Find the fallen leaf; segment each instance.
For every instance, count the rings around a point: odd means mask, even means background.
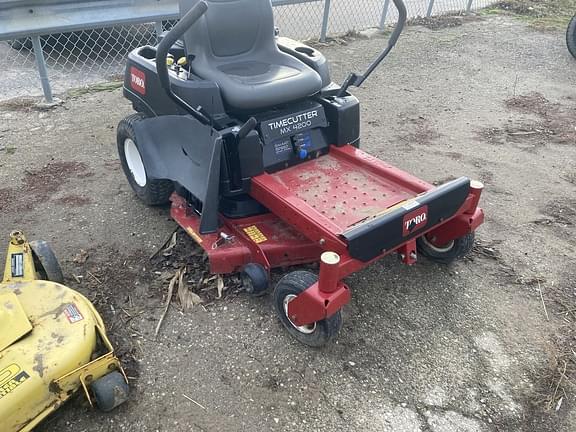
[[[176,246],[177,242],[177,235],[178,231],[175,231],[173,234],[167,247],[163,249],[162,254],[164,257],[168,257],[172,255],[172,251],[175,246]]]
[[[224,283],[223,279],[219,274],[217,277],[217,297],[218,299],[222,298],[222,294],[224,289]]]
[[[180,274],[178,285],[178,296],[181,304],[184,311],[188,311],[194,306],[203,302],[201,298],[195,293],[190,290],[184,278],[187,269],[183,268]]]
[[[79,264],[84,264],[87,260],[89,256],[89,254],[86,250],[82,249],[81,249],[77,255],[73,258],[73,262]]]

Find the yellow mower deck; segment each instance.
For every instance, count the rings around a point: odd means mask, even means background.
[[[92,403],[89,387],[92,382],[115,370],[123,372],[120,364],[106,335],[102,319],[89,301],[79,293],[58,283],[36,279],[36,271],[31,248],[21,233],[13,233],[8,251],[5,275],[0,287],[0,420],[3,432],[20,431],[29,431],[44,418],[59,407],[82,386],[88,399]]]

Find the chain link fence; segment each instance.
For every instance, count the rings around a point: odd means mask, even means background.
[[[40,40],[51,86],[54,93],[58,94],[70,89],[117,79],[122,75],[127,52],[139,46],[156,43],[158,32],[170,27],[173,23],[169,21],[161,23],[148,23],[86,30],[42,36]],[[23,96],[41,96],[42,92],[31,38],[0,42],[0,68],[2,75],[0,82],[0,100]],[[331,0],[328,18],[328,35],[335,35],[393,24],[397,19],[397,13],[391,2],[386,0]],[[302,40],[319,38],[324,15],[325,1],[312,1],[305,3],[275,7],[275,18],[282,35]],[[409,18],[423,17],[430,13],[434,15],[463,13],[468,9],[478,9],[488,6],[494,0],[405,0]]]

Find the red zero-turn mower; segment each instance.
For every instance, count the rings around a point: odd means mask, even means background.
[[[123,168],[135,193],[149,206],[172,202],[171,215],[207,253],[213,274],[240,272],[247,291],[255,296],[268,292],[270,269],[320,261],[319,276],[307,271],[294,271],[281,278],[274,291],[274,303],[283,324],[295,338],[307,345],[320,346],[334,338],[342,326],[341,308],[350,301],[350,290],[342,279],[395,251],[407,265],[416,262],[417,252],[442,263],[464,256],[472,248],[475,230],[483,221],[483,212],[478,206],[483,185],[464,177],[435,187],[359,150],[360,113],[358,100],[347,91],[352,86],[360,86],[388,54],[399,38],[407,17],[403,0],[394,0],[400,16],[387,47],[363,75],[350,74],[341,87],[331,81],[325,57],[315,49],[293,40],[277,36],[270,0],[180,0],[182,19],[164,36],[157,47],[145,46],[130,52],[123,91],[138,113],[123,119],[118,128],[118,147]]]

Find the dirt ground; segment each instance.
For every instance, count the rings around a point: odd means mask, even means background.
[[[495,16],[435,30],[419,26],[410,27],[385,65],[363,89],[353,91],[363,102],[362,148],[435,184],[463,174],[483,181],[487,187],[482,201],[487,221],[477,234],[478,244],[470,258],[446,268],[423,260],[408,268],[390,256],[348,279],[354,298],[344,311],[345,324],[337,343],[320,350],[307,349],[290,338],[276,318],[269,298],[252,299],[238,289],[234,278],[226,278],[223,299],[216,299],[216,281],[206,281],[206,266],[189,241],[181,234],[172,256],[151,258],[176,229],[166,208],[146,208],[134,197],[122,173],[115,150],[115,125],[132,110],[119,90],[90,93],[66,99],[65,104],[51,111],[37,111],[19,103],[0,106],[0,233],[23,228],[29,237],[50,240],[63,264],[69,285],[92,298],[106,320],[132,382],[132,400],[109,415],[90,410],[80,397],[70,402],[39,429],[43,431],[339,431],[576,431],[576,339],[575,237],[576,189],[576,64],[566,51],[562,31],[538,32],[514,18]],[[379,37],[326,47],[335,80],[341,81],[350,69],[360,71],[386,42]],[[206,302],[184,314],[175,298],[157,340],[153,339],[170,277],[186,261],[189,265],[188,282]]]

